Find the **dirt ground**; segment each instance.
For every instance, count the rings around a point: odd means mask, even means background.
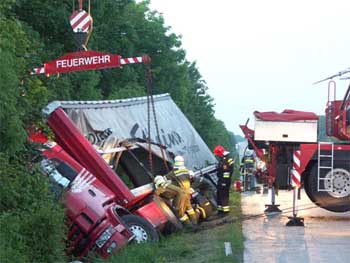
[[[264,215],[265,205],[270,203],[270,196],[248,192],[242,193],[243,228],[243,232],[245,239],[244,244],[245,248],[244,255],[244,262],[267,262],[271,263],[278,262],[287,262],[304,263],[313,262],[317,263],[324,262],[341,263],[350,262],[350,212],[344,213],[333,213],[320,208],[316,208],[303,191],[301,194],[301,199],[299,203],[300,210],[297,216],[304,217],[305,227],[287,227],[285,226],[288,221],[288,216],[292,215],[291,209],[292,205],[292,191],[280,191],[276,199],[276,204],[280,204],[281,213],[268,216]]]

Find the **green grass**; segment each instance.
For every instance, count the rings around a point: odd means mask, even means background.
[[[192,233],[188,233],[182,232],[173,234],[162,238],[157,244],[130,245],[107,261],[97,261],[95,262],[124,263],[154,263],[177,262],[182,263],[189,262],[193,263],[220,262],[242,262],[243,254],[243,239],[242,228],[240,220],[241,216],[241,209],[240,194],[233,191],[230,195],[230,204],[232,208],[230,214],[234,218],[238,219],[233,222]],[[233,255],[225,256],[224,242],[231,242]]]

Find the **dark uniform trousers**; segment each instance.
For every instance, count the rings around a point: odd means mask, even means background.
[[[230,211],[229,202],[229,194],[231,183],[231,179],[233,171],[233,160],[227,156],[223,156],[220,160],[218,166],[218,170],[217,177],[218,175],[217,195],[218,213],[225,213]]]

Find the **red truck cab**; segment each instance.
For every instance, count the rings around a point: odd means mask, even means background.
[[[119,206],[118,214],[131,213],[142,217],[148,221],[157,231],[162,231],[168,224],[172,224],[174,215],[158,197],[154,193],[153,183],[131,191],[105,160],[101,156],[86,138],[82,134],[61,107],[54,107],[46,110],[48,124],[55,134],[55,140],[71,157],[88,170],[106,187],[114,194],[114,200]]]
[[[54,193],[55,197],[65,204],[67,223],[69,229],[68,233],[67,254],[73,257],[84,258],[92,251],[103,257],[107,257],[124,247],[130,241],[135,237],[123,220],[118,214],[116,210],[115,195],[106,187],[91,173],[72,158],[57,144],[53,142],[44,144],[50,148],[43,151],[43,153],[46,158],[41,161],[41,169],[44,174],[48,176],[50,189]]]

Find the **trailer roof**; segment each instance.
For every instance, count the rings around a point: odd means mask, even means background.
[[[48,104],[43,111],[44,113],[49,114],[57,108],[61,107],[64,109],[87,109],[110,108],[114,108],[126,106],[130,106],[139,104],[143,104],[147,102],[147,97],[145,96],[143,97],[139,97],[123,99],[111,100],[102,100],[80,101],[54,101]],[[165,94],[153,95],[154,101],[158,101],[171,99],[170,94],[166,93]]]
[[[147,102],[147,97],[137,97],[133,98],[114,100],[90,101],[56,101],[51,103],[45,108],[44,113],[49,114],[59,107],[63,108],[70,118],[89,141],[96,146],[107,146],[108,142],[107,138],[112,137],[116,138],[116,141],[132,138],[136,138],[147,139],[148,133]],[[174,102],[168,93],[153,96],[156,111],[156,116],[159,128],[159,137],[157,136],[152,114],[151,115],[151,141],[165,145],[171,151],[177,155],[181,155],[185,158],[186,166],[190,169],[200,169],[209,165],[217,162],[211,151],[186,117]],[[107,148],[111,148],[116,147],[111,144]]]

